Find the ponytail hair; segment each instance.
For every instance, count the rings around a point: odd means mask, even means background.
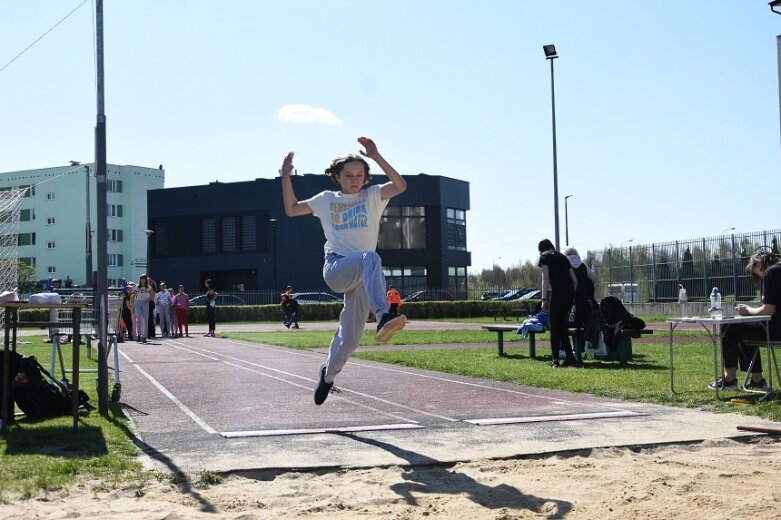
[[[762,279],[754,273],[754,268],[759,267],[765,272],[769,267],[778,263],[780,259],[779,255],[768,248],[762,247],[757,250],[750,258],[746,268],[746,273],[751,276],[755,282],[759,282]]]

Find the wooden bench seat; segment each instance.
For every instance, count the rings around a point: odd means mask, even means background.
[[[643,335],[653,334],[653,329],[624,329],[619,339],[617,347],[614,351],[609,352],[608,356],[604,356],[599,359],[612,360],[616,360],[624,364],[631,360],[632,356],[631,341],[633,337],[637,338]],[[519,327],[514,325],[490,325],[482,325],[482,329],[497,333],[497,347],[499,356],[504,356],[504,332],[516,333]],[[567,330],[572,339],[573,345],[573,350],[577,359],[581,361],[585,346],[582,337],[582,329],[571,328]],[[528,331],[529,354],[530,358],[536,358],[536,332]]]

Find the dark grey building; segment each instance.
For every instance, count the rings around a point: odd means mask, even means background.
[[[207,185],[153,190],[148,191],[149,228],[152,232],[149,244],[149,271],[155,280],[165,280],[173,287],[183,283],[191,296],[199,293],[206,278],[212,278],[219,291],[234,293],[245,291],[267,293],[269,300],[276,301],[276,295],[289,284],[299,291],[328,290],[322,278],[324,236],[318,219],[313,216],[286,217],[282,203],[280,178],[231,183],[214,182]],[[395,284],[403,295],[425,288],[444,288],[457,297],[465,295],[467,267],[471,265],[471,256],[466,247],[466,213],[469,208],[469,183],[445,177],[420,174],[404,176],[408,184],[407,192],[391,200],[383,215],[378,247],[388,282]],[[293,185],[298,200],[304,200],[323,190],[337,188],[326,175],[293,175]],[[373,176],[372,183],[388,182],[385,176]]]

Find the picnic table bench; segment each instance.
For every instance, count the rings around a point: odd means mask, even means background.
[[[624,364],[628,363],[632,358],[632,353],[631,342],[633,337],[637,338],[642,335],[653,334],[653,330],[646,328],[644,329],[624,329],[619,338],[617,347],[614,351],[610,351],[607,356],[600,357],[600,359],[611,360],[616,360]],[[499,356],[504,356],[504,333],[507,332],[515,333],[519,327],[512,325],[490,325],[482,325],[482,329],[497,333],[497,347]],[[573,328],[569,328],[568,332],[572,339],[576,359],[581,360],[585,347],[582,335],[583,329]],[[529,354],[530,358],[536,358],[536,336],[537,332],[529,331],[528,334]]]

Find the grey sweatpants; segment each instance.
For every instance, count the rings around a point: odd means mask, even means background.
[[[334,292],[344,293],[344,307],[340,314],[339,325],[330,345],[325,376],[325,381],[331,383],[346,364],[351,355],[358,346],[364,331],[369,312],[373,311],[378,321],[389,310],[386,298],[386,286],[380,258],[376,252],[358,252],[342,257],[334,254],[327,256],[323,271],[323,276],[326,283]]]

